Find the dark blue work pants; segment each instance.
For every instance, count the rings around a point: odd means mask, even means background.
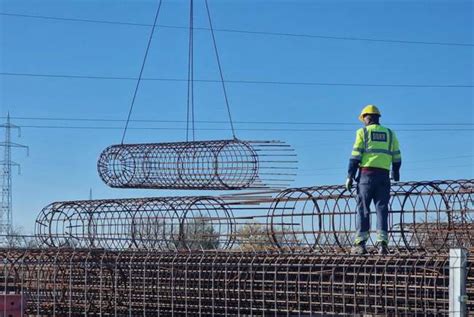
[[[365,241],[369,238],[370,224],[370,205],[372,201],[374,202],[377,216],[377,242],[388,242],[388,218],[390,195],[390,179],[388,173],[382,173],[361,173],[360,179],[358,183],[357,191],[358,195],[357,206],[356,234],[355,243],[357,244]]]

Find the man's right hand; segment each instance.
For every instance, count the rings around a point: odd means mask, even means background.
[[[348,177],[346,180],[345,186],[346,190],[350,191],[352,187],[353,183],[353,181],[352,177]]]

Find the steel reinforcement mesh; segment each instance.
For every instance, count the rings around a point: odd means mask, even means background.
[[[419,254],[388,256],[355,256],[336,254],[292,254],[237,252],[118,252],[101,250],[47,249],[0,249],[0,283],[4,294],[23,294],[27,300],[26,313],[31,315],[70,316],[88,315],[117,316],[316,316],[392,315],[403,316],[447,316],[449,308],[449,259],[447,255],[435,255]],[[474,281],[472,249],[468,264],[467,285],[469,300],[467,306],[470,312],[474,311]]]
[[[293,181],[296,175],[296,154],[290,146],[280,141],[244,141],[236,139],[230,140],[200,141],[167,143],[127,144],[112,145],[105,149],[100,155],[97,166],[100,177],[108,186],[116,188],[147,188],[170,189],[197,189],[230,190],[264,188],[285,188]]]
[[[309,252],[346,252],[350,250],[356,230],[356,192],[347,192],[343,186],[319,186],[304,188],[293,188],[278,192],[273,198],[269,193],[222,196],[164,197],[133,199],[115,199],[56,202],[44,208],[36,219],[36,234],[43,244],[52,247],[85,247],[124,250],[132,249],[169,251],[178,250],[209,250],[274,251],[302,253]],[[396,252],[413,252],[418,251],[443,252],[452,247],[474,247],[474,180],[447,180],[424,182],[402,182],[392,184],[389,220],[389,247]],[[374,244],[376,216],[372,211],[371,216],[372,228],[369,246]]]

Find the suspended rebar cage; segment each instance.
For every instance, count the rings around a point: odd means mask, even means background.
[[[260,188],[282,188],[287,187],[296,175],[296,155],[291,147],[283,142],[277,141],[242,141],[234,138],[233,140],[202,141],[168,143],[128,144],[113,145],[104,150],[101,154],[98,161],[98,172],[103,181],[111,187],[118,188],[192,189],[229,190]]]

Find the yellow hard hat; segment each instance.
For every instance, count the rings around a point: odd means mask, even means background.
[[[378,108],[374,105],[373,105],[370,104],[363,108],[363,109],[359,117],[359,120],[362,121],[363,121],[363,119],[364,115],[371,114],[375,114],[381,116],[381,114]]]

